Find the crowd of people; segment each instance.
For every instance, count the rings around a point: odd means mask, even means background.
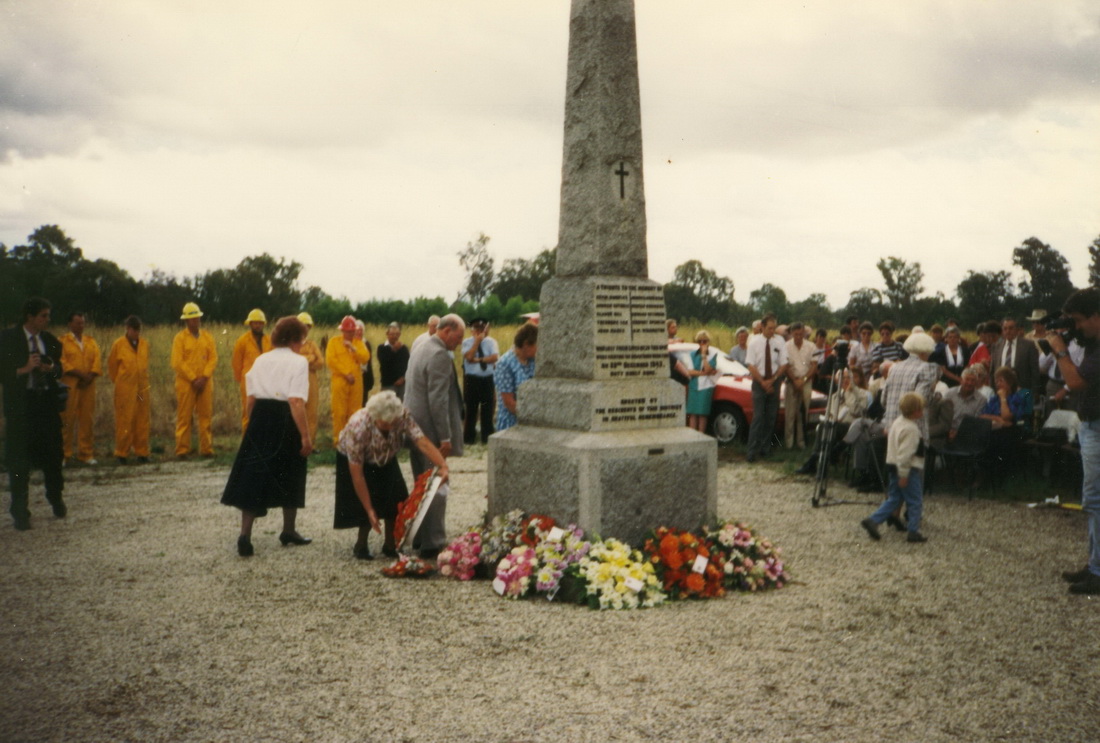
[[[714,348],[707,330],[695,334],[696,348],[685,356],[670,352],[670,374],[684,385],[687,425],[706,433],[722,357],[743,364],[751,378],[752,414],[745,460],[751,463],[769,454],[781,402],[784,410],[783,444],[805,449],[812,390],[830,391],[824,422],[831,445],[826,448],[819,425],[813,454],[801,471],[814,472],[817,457],[835,457],[849,447],[862,490],[887,489],[884,505],[860,523],[875,540],[882,522],[908,532],[909,542],[926,541],[919,529],[926,466],[953,443],[966,420],[985,421],[992,433],[991,460],[1006,462],[1016,455],[1016,447],[1054,408],[1076,409],[1084,472],[1083,505],[1089,517],[1089,564],[1064,576],[1075,593],[1100,593],[1100,342],[1100,289],[1075,292],[1063,309],[1078,333],[1047,332],[1048,313],[1039,309],[1027,318],[1033,330],[1025,336],[1017,317],[985,322],[977,330],[979,341],[969,346],[955,320],[898,334],[892,322],[870,323],[851,316],[830,344],[826,330],[811,331],[798,321],[781,327],[773,314],[736,330],[729,354]],[[399,449],[409,447],[414,475],[436,467],[444,479],[413,545],[424,559],[433,559],[445,545],[447,458],[517,423],[517,389],[536,372],[537,320],[522,326],[503,355],[484,317],[467,321],[454,314],[429,319],[427,331],[408,346],[401,342],[401,324],[391,323],[377,352],[382,390],[368,400],[373,383],[372,352],[361,322],[347,315],[322,351],[308,336],[314,323],[308,313],[279,319],[269,336],[264,311],[255,308],[245,319],[246,330],[234,343],[231,363],[242,401],[242,441],[221,501],[242,511],[238,554],[253,555],[252,525],[271,508],[283,509],[282,545],[309,544],[296,528],[296,512],[304,505],[306,460],[317,442],[319,373],[329,370],[333,439],[337,452],[336,529],[358,528],[354,556],[371,559],[367,538],[371,530],[384,534],[383,553],[395,555],[393,519],[408,491],[395,460]],[[35,298],[24,303],[22,323],[0,333],[0,382],[3,386],[12,519],[17,530],[29,530],[28,482],[31,467],[44,471],[45,496],[57,518],[67,515],[62,469],[67,459],[95,465],[92,424],[97,378],[103,374],[100,348],[85,332],[85,317],[76,311],[67,318],[69,332],[58,339],[49,333],[50,302]],[[175,455],[185,459],[192,451],[192,426],[197,427],[199,455],[212,456],[213,373],[219,358],[212,335],[202,328],[202,310],[193,302],[185,304],[171,351],[176,397]],[[115,457],[149,461],[149,350],[139,317],[129,317],[107,356],[107,374],[115,386]],[[667,320],[668,344],[681,343],[676,320]],[[460,385],[453,353],[460,348],[464,380]],[[888,474],[875,480],[883,464]]]
[[[880,539],[879,525],[886,523],[906,533],[909,542],[927,541],[920,530],[921,499],[929,481],[926,472],[943,452],[951,450],[965,421],[989,427],[988,446],[981,456],[974,487],[1020,459],[1022,440],[1035,435],[1054,410],[1076,410],[1084,472],[1083,507],[1089,515],[1089,563],[1083,570],[1063,574],[1074,593],[1100,593],[1100,376],[1100,360],[1092,360],[1100,333],[1100,291],[1094,289],[1078,291],[1066,304],[1059,332],[1047,332],[1052,313],[1039,308],[1026,318],[1007,317],[982,323],[976,328],[977,343],[968,344],[956,320],[900,332],[890,320],[874,324],[850,316],[830,344],[827,330],[811,331],[797,322],[782,327],[772,314],[734,332],[735,343],[726,355],[712,348],[710,334],[704,330],[695,335],[698,348],[686,355],[680,348],[670,350],[671,377],[685,386],[687,425],[706,433],[720,355],[745,367],[751,380],[752,414],[745,459],[750,463],[766,456],[779,436],[776,425],[779,409],[783,408],[782,444],[804,449],[812,390],[829,393],[821,426],[816,427],[812,454],[798,472],[815,474],[820,456],[835,462],[848,450],[854,474],[851,486],[866,492],[887,491],[883,505],[860,523],[872,538]],[[676,320],[666,321],[669,345],[683,343]],[[1076,338],[1064,329],[1075,324]]]
[[[446,457],[461,455],[463,447],[517,424],[517,387],[534,376],[538,332],[536,315],[516,332],[514,346],[502,355],[485,318],[473,318],[469,324],[456,315],[429,318],[427,331],[410,346],[401,342],[402,326],[394,321],[386,329],[386,341],[376,351],[381,390],[370,396],[374,383],[373,352],[361,321],[346,315],[338,325],[339,335],[318,344],[309,338],[314,323],[309,313],[279,319],[269,334],[266,314],[257,307],[244,318],[245,331],[234,342],[230,366],[241,397],[241,443],[221,501],[241,510],[238,554],[253,555],[252,523],[272,508],[282,508],[283,526],[278,539],[285,546],[311,543],[296,530],[296,512],[304,505],[306,460],[317,442],[321,373],[329,372],[332,436],[337,455],[336,529],[359,527],[354,556],[368,560],[367,534],[385,524],[383,553],[394,554],[393,521],[397,506],[409,493],[395,462],[399,449],[410,446],[415,475],[435,466],[446,480]],[[4,388],[7,463],[12,494],[11,511],[16,529],[29,530],[28,477],[32,466],[45,472],[46,497],[58,519],[66,516],[63,469],[67,461],[97,466],[94,450],[95,387],[103,365],[100,348],[85,331],[85,315],[76,311],[67,318],[69,331],[59,339],[50,334],[51,303],[37,298],[25,302],[22,324],[0,334],[0,381]],[[191,301],[181,309],[182,328],[173,338],[170,356],[176,398],[175,457],[186,460],[193,452],[193,429],[197,429],[199,456],[213,457],[214,373],[219,360],[213,336],[202,327],[203,311]],[[141,335],[141,319],[131,315],[106,358],[107,373],[114,386],[115,456],[121,464],[150,462],[149,345]],[[426,517],[416,546],[429,558],[445,545],[443,528],[447,488],[444,484]],[[452,353],[462,345],[464,381],[460,386]]]

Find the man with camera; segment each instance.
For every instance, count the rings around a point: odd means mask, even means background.
[[[32,465],[43,470],[47,500],[57,518],[65,518],[66,506],[62,498],[63,484],[63,454],[61,414],[64,404],[58,381],[62,372],[61,364],[62,346],[56,337],[46,331],[50,321],[50,303],[44,299],[32,298],[23,303],[22,324],[0,332],[0,382],[3,386],[3,405],[6,424],[6,458],[11,494],[10,510],[16,530],[24,531],[31,528],[28,500],[30,470]]]
[[[1083,470],[1082,509],[1087,516],[1089,560],[1087,565],[1079,571],[1063,573],[1063,578],[1070,583],[1069,593],[1089,595],[1100,594],[1100,289],[1090,288],[1077,291],[1069,297],[1063,307],[1063,314],[1072,320],[1086,352],[1080,364],[1075,364],[1068,351],[1066,337],[1055,330],[1047,333],[1047,339],[1066,384],[1075,394],[1081,426],[1078,433]]]

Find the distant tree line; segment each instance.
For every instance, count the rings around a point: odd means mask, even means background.
[[[373,299],[353,305],[346,297],[335,298],[316,285],[301,289],[299,279],[303,264],[264,253],[244,258],[234,268],[218,268],[188,277],[181,277],[156,269],[139,281],[113,262],[103,259],[90,260],[58,225],[43,225],[28,236],[26,243],[9,248],[0,242],[0,318],[5,326],[18,321],[22,303],[29,296],[44,296],[53,302],[55,318],[63,318],[73,311],[83,311],[94,324],[116,324],[135,313],[148,324],[177,323],[184,303],[197,301],[207,320],[219,322],[242,322],[252,308],[262,308],[270,319],[307,310],[318,324],[336,324],[349,313],[369,324],[387,324],[394,321],[410,324],[424,323],[430,315],[456,312],[467,318],[480,314],[496,324],[520,323],[522,314],[538,310],[537,289],[531,301],[514,292],[504,302],[491,292],[476,297],[462,296],[450,302],[441,297],[400,300]],[[504,290],[521,279],[502,274]]]
[[[253,307],[261,307],[271,318],[307,310],[318,324],[334,324],[349,313],[369,324],[422,323],[430,316],[455,312],[466,318],[481,316],[496,324],[517,324],[525,313],[537,311],[542,284],[555,274],[556,248],[542,250],[533,258],[504,259],[498,272],[488,246],[491,238],[483,232],[456,254],[464,276],[463,289],[455,299],[418,297],[411,300],[371,299],[354,305],[345,297],[333,297],[318,286],[299,287],[302,264],[264,253],[244,258],[233,268],[219,268],[182,278],[156,269],[139,281],[110,260],[89,260],[57,224],[37,228],[24,244],[9,248],[0,242],[0,315],[6,323],[16,322],[24,298],[37,295],[52,299],[58,317],[79,309],[97,324],[117,324],[130,314],[137,314],[150,324],[176,323],[184,302],[197,301],[208,320],[239,323]],[[813,293],[801,300],[791,302],[782,288],[769,282],[749,292],[747,302],[736,302],[734,281],[692,259],[678,266],[665,290],[668,315],[684,321],[737,327],[770,312],[785,320],[800,320],[814,327],[837,327],[848,314],[870,319],[891,319],[901,325],[930,324],[954,316],[968,329],[987,319],[1026,315],[1038,307],[1055,312],[1074,289],[1064,255],[1036,237],[1029,237],[1011,251],[1011,265],[1026,277],[1015,283],[1009,270],[967,271],[952,296],[924,294],[922,264],[890,256],[876,262],[884,284],[852,290],[844,307],[831,308],[824,293]],[[1100,236],[1090,244],[1089,285],[1100,287]]]
[[[1031,236],[1011,251],[1011,263],[1027,277],[1015,283],[1009,270],[968,271],[949,298],[941,292],[925,296],[923,285],[924,274],[920,262],[911,262],[892,256],[881,259],[875,264],[883,278],[882,287],[862,287],[851,292],[846,306],[831,309],[823,293],[813,293],[803,300],[791,302],[781,288],[769,282],[750,292],[746,303],[735,301],[733,280],[703,266],[697,259],[677,266],[673,280],[665,286],[668,314],[683,321],[702,323],[723,323],[730,327],[746,324],[770,311],[784,320],[799,320],[815,327],[837,327],[850,315],[873,320],[890,319],[902,326],[940,322],[952,316],[968,329],[985,320],[1027,315],[1037,308],[1056,313],[1074,288],[1069,276],[1069,263],[1059,251]],[[1090,285],[1100,287],[1100,236],[1090,245]]]

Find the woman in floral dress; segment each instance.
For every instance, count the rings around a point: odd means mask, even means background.
[[[394,523],[399,505],[407,497],[409,492],[397,460],[397,453],[411,442],[438,468],[439,475],[446,481],[448,473],[447,461],[416,424],[408,410],[391,390],[378,393],[369,399],[367,405],[354,413],[341,433],[337,445],[334,529],[358,528],[358,537],[352,551],[357,559],[373,559],[368,546],[368,537],[371,529],[381,532],[379,521],[385,520],[385,539],[382,553],[395,558]]]

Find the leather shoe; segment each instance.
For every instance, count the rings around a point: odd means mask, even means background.
[[[1100,576],[1090,572],[1088,576],[1083,580],[1072,584],[1069,588],[1069,592],[1073,594],[1084,595],[1091,595],[1100,594]]]
[[[873,540],[880,540],[881,536],[874,522],[870,518],[866,518],[859,523]]]
[[[398,554],[396,549],[392,547],[387,547],[383,546],[382,553],[385,557],[392,558],[397,558]]]
[[[15,531],[26,531],[32,528],[29,516],[25,517],[13,517]]]
[[[357,546],[353,548],[353,553],[356,559],[363,560],[373,560],[374,558],[370,551],[368,546],[365,545],[361,547]]]
[[[886,518],[886,523],[900,533],[908,530],[905,524],[900,518],[895,515],[891,515]]]
[[[237,546],[239,556],[244,557],[248,557],[254,555],[254,549],[249,537],[242,535],[238,537]]]
[[[298,545],[307,545],[311,543],[313,539],[302,537],[298,532],[282,532],[279,536],[279,541],[284,547],[291,544]]]
[[[927,538],[922,535],[919,531],[910,531],[907,536],[907,542],[912,543],[923,543],[927,541]]]
[[[1083,581],[1089,576],[1090,572],[1087,565],[1078,571],[1072,572],[1067,571],[1062,573],[1062,579],[1068,583],[1077,583]]]
[[[421,549],[419,554],[420,559],[425,560],[432,560],[437,559],[439,554],[441,550],[437,549]]]
[[[61,499],[52,505],[53,515],[57,518],[65,518],[67,514],[67,506]]]

